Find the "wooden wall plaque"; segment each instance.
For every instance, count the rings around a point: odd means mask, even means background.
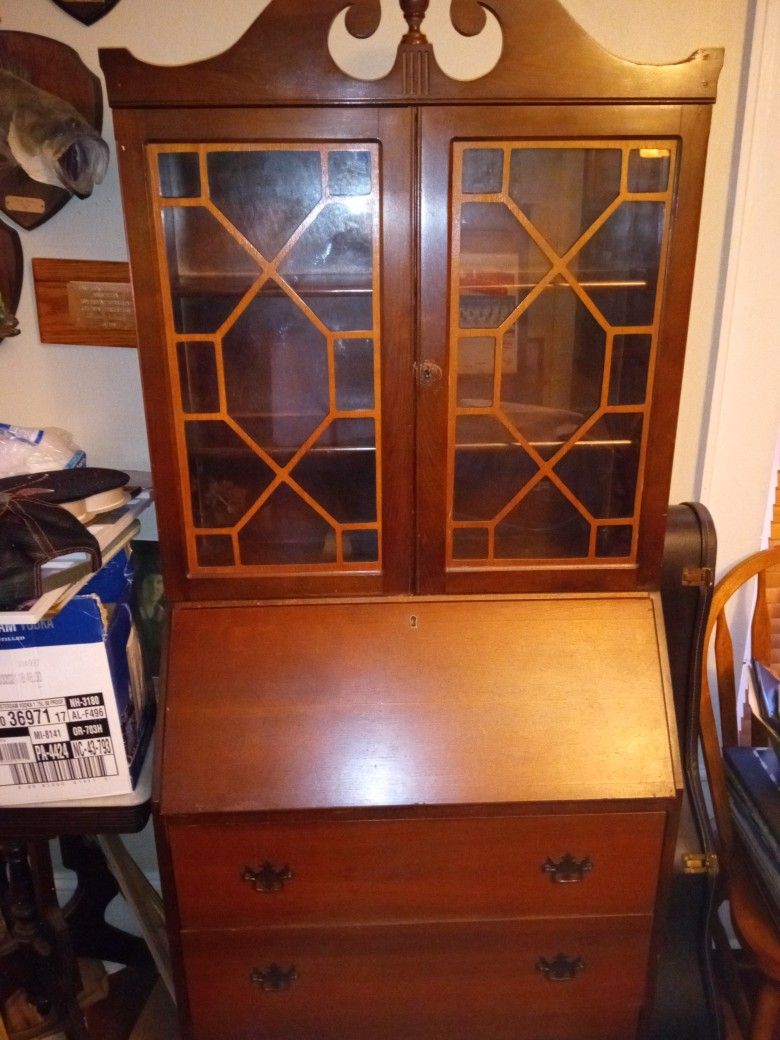
[[[0,221],[0,292],[7,308],[14,314],[20,299],[23,275],[23,257],[19,234],[15,230]]]
[[[121,347],[137,346],[137,337],[129,265],[122,262],[73,260],[34,258],[33,273],[41,343]]]
[[[117,4],[119,0],[52,0],[58,7],[86,25],[91,25],[105,15]]]
[[[0,31],[0,66],[9,70],[22,69],[34,85],[69,102],[97,131],[101,131],[103,114],[102,88],[100,81],[83,62],[75,50],[57,40],[31,33],[15,31]],[[62,208],[72,197],[68,190],[34,180],[16,164],[0,164],[0,209],[25,231],[38,227]]]

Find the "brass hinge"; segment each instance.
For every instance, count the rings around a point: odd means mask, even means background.
[[[681,582],[683,586],[691,586],[708,587],[713,585],[714,581],[714,573],[712,567],[688,566],[683,569]]]
[[[716,853],[685,853],[682,858],[684,874],[709,874],[716,873],[719,868],[719,861]]]

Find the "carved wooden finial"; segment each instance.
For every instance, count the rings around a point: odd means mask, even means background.
[[[400,0],[402,11],[410,29],[402,39],[402,44],[423,45],[428,44],[427,37],[421,31],[420,27],[429,6],[429,0]]]

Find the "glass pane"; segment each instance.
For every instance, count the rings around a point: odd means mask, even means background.
[[[495,357],[495,339],[491,337],[461,337],[458,341],[458,382],[457,386],[458,404],[464,407],[484,407],[491,406],[493,402]]]
[[[175,153],[161,153],[158,158],[158,165],[161,196],[167,198],[200,197],[200,181],[199,158],[197,153],[177,152]]]
[[[536,485],[530,491],[496,528],[495,537],[495,555],[499,558],[538,559],[583,557],[588,555],[590,531],[589,523],[551,482],[545,478]]]
[[[341,290],[351,286],[370,287],[373,264],[372,235],[373,207],[371,198],[361,197],[348,202],[328,203],[302,234],[280,266],[280,270],[293,287],[304,287],[308,284],[320,285],[336,284]]]
[[[210,198],[242,234],[269,260],[275,257],[305,218],[322,198],[322,172],[319,152],[299,150],[236,151],[211,152],[207,159]]]
[[[370,194],[372,189],[370,155],[368,151],[334,151],[329,152],[328,159],[329,190],[332,195],[345,196],[349,195],[360,196]]]
[[[623,152],[616,149],[573,148],[517,148],[511,152],[509,195],[559,254],[563,255],[619,194]]]
[[[285,484],[278,487],[264,504],[239,533],[240,558],[244,564],[293,564],[329,562],[336,559],[335,530],[294,491]]]
[[[463,153],[462,178],[462,190],[464,194],[487,194],[500,192],[502,187],[504,153],[502,149],[480,148],[478,149],[466,149]]]
[[[596,548],[596,555],[600,557],[626,557],[630,555],[633,529],[630,525],[600,526],[597,531]]]
[[[460,324],[462,328],[495,328],[506,319],[550,268],[549,262],[530,236],[505,205],[498,203],[464,203],[461,213],[460,293]]]
[[[652,325],[653,321],[664,220],[664,202],[624,202],[584,246],[572,261],[570,268],[612,326]]]
[[[553,454],[600,404],[606,341],[606,334],[568,284],[555,284],[547,289],[528,307],[505,337],[501,386],[501,405],[506,417],[547,457]]]
[[[275,474],[224,421],[195,420],[186,422],[185,429],[192,498],[192,509],[195,527],[230,527],[237,523],[271,482]]]
[[[628,170],[628,192],[665,192],[668,186],[670,163],[670,150],[661,148],[643,148],[630,151]]]
[[[336,387],[336,407],[342,411],[369,409],[374,408],[374,352],[373,341],[369,339],[341,339],[335,341],[334,352]]]
[[[487,559],[489,546],[487,529],[479,528],[454,528],[453,533],[453,557],[457,559]]]
[[[199,566],[231,566],[235,563],[232,540],[229,536],[221,535],[205,535],[196,537],[196,549]]]
[[[328,357],[325,338],[294,302],[273,283],[266,285],[223,339],[223,353],[228,411],[249,435],[281,463],[286,462],[329,413]]]
[[[336,520],[342,523],[370,522],[377,520],[376,497],[376,465],[375,440],[372,420],[344,420],[335,420],[291,472],[293,479]]]
[[[643,404],[646,399],[651,345],[652,341],[650,335],[615,335],[613,345],[610,379],[609,403],[614,405]]]
[[[640,413],[616,413],[605,415],[571,448],[555,468],[556,473],[592,515],[601,518],[633,517],[635,509],[638,465],[643,419]]]
[[[519,492],[538,470],[538,466],[498,420],[491,416],[461,416],[457,419],[453,515],[456,520],[490,520]]]
[[[213,343],[204,341],[194,341],[177,343],[178,364],[182,398],[182,407],[185,412],[219,412],[219,399],[216,362]]]
[[[163,212],[163,223],[175,329],[180,333],[208,333],[216,331],[231,313],[247,290],[259,276],[259,268],[252,258],[206,208],[196,207],[168,207]]]
[[[353,562],[377,562],[379,557],[378,538],[378,532],[374,530],[348,530],[343,533],[343,557]]]

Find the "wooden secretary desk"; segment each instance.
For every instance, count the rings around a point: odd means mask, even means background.
[[[467,83],[444,76],[420,27],[428,0],[400,0],[408,26],[391,73],[371,82],[346,76],[328,55],[328,32],[346,4],[346,30],[369,38],[379,23],[378,0],[274,0],[226,54],[182,68],[147,67],[120,49],[100,52],[115,116],[167,592],[172,600],[156,815],[184,1033],[196,1040],[627,1040],[641,1035],[681,791],[658,584],[707,137],[722,53],[705,49],[679,65],[636,66],[604,52],[551,0],[452,0],[451,17],[461,34],[478,35],[487,16],[499,20],[504,46],[493,72]]]

